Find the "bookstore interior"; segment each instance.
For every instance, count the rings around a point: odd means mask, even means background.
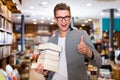
[[[56,72],[59,71],[58,64],[59,66],[59,53],[61,52],[62,48],[56,44],[50,43],[47,42],[49,38],[53,35],[57,28],[56,24],[54,22],[49,24],[45,24],[44,21],[38,21],[41,23],[37,23],[35,17],[33,17],[33,22],[28,23],[26,18],[30,19],[29,18],[29,17],[34,14],[29,13],[29,15],[25,15],[23,14],[25,13],[18,9],[19,5],[25,5],[24,1],[26,2],[29,0],[15,0],[15,3],[14,0],[0,0],[0,80],[45,80],[45,76],[35,71],[35,68],[40,64],[38,63],[43,64],[45,70],[48,70]],[[87,73],[89,77],[90,80],[120,80],[120,16],[114,18],[114,14],[116,10],[116,9],[112,8],[112,9],[103,10],[110,14],[110,16],[94,20],[88,19],[89,20],[83,23],[75,23],[80,20],[79,19],[78,17],[72,17],[71,24],[72,25],[74,25],[76,29],[81,30],[86,30],[90,37],[90,38],[96,49],[99,53],[101,57],[102,61],[102,65],[99,69],[88,62],[85,63],[87,67]],[[38,5],[44,9],[42,9],[44,12],[46,8],[45,4],[49,5],[45,2]],[[105,0],[104,4],[108,2],[106,1],[113,1],[111,2],[119,1],[120,4],[119,0]],[[93,2],[96,1],[101,1],[99,0],[93,0]],[[33,5],[35,1],[36,0],[33,0]],[[40,2],[45,0],[37,0],[40,1]],[[19,19],[14,19],[14,17],[18,18]],[[79,0],[82,1],[87,1],[85,0]],[[32,9],[35,7],[31,7]],[[31,3],[29,6],[32,5]],[[40,20],[44,20],[44,17],[43,19]]]

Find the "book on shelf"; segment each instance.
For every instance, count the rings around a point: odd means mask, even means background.
[[[2,59],[3,55],[3,51],[1,46],[0,48],[0,59]]]
[[[12,74],[11,73],[13,70],[12,66],[9,64],[7,64],[6,67],[6,71],[8,74]]]
[[[4,76],[0,71],[0,80],[5,80]]]
[[[101,80],[101,78],[107,80],[105,79],[109,80],[108,79],[110,80],[112,78],[111,75],[110,70],[108,69],[99,69],[98,79],[99,77],[100,79],[98,80]]]
[[[38,58],[38,59],[42,58],[40,59],[47,59],[52,60],[59,61],[59,56],[52,55],[47,53],[41,53]]]
[[[38,48],[38,49],[43,50],[47,50],[45,49],[50,50],[51,50],[55,51],[60,52],[62,51],[62,47],[58,45],[51,43],[42,43],[44,44],[40,44]]]
[[[5,78],[0,80],[8,80],[8,75],[6,71],[2,69],[0,69],[0,72],[2,76],[2,78]]]
[[[13,77],[14,77],[19,80],[20,78],[20,74],[17,69],[15,69],[12,71]]]

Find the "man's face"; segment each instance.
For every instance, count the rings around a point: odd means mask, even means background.
[[[69,11],[67,10],[60,10],[56,11],[56,13],[55,18],[54,18],[57,23],[58,27],[59,27],[60,31],[67,31],[68,28],[70,23],[71,17],[71,15]]]

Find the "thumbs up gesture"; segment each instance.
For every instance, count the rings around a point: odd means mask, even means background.
[[[78,45],[77,44],[77,49],[80,54],[84,54],[91,58],[92,56],[92,51],[88,48],[83,39],[85,38],[82,36],[80,38],[80,41]]]

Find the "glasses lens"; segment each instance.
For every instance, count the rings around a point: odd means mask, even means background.
[[[63,19],[67,21],[70,20],[70,16],[61,17],[60,15],[60,17],[56,17],[56,18],[58,21],[62,21]]]
[[[58,21],[62,21],[63,17],[56,17]]]
[[[70,20],[70,16],[65,16],[65,20]]]

